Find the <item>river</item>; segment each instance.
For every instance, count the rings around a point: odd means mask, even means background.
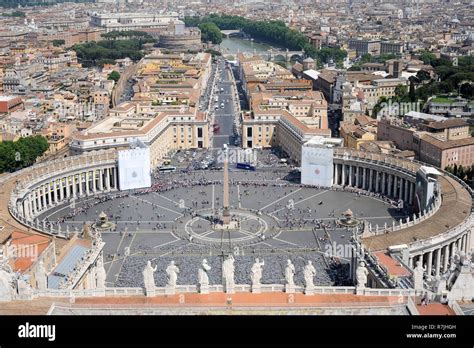
[[[266,58],[268,58],[267,51],[273,47],[268,44],[260,42],[250,40],[239,37],[231,37],[229,38],[223,38],[223,39],[220,45],[224,54],[229,54],[234,55],[239,52],[248,53],[253,53],[260,54]],[[287,67],[290,67],[295,61],[286,63]]]
[[[249,53],[255,53],[259,54],[266,53],[271,47],[270,45],[258,42],[252,41],[238,37],[232,37],[228,38],[224,38],[220,45],[225,53],[232,54],[237,54],[238,52]]]

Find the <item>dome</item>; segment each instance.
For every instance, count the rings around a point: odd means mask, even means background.
[[[312,57],[308,57],[304,59],[303,62],[304,63],[313,63],[315,62],[314,59],[310,58]]]

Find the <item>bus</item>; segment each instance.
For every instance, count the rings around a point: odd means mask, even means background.
[[[236,168],[240,169],[249,170],[255,171],[256,169],[257,168],[253,165],[249,163],[237,163]]]
[[[176,171],[176,167],[172,166],[164,166],[159,168],[159,172],[165,173],[168,172],[174,172]]]

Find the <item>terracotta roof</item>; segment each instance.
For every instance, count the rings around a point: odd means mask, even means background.
[[[11,235],[11,245],[15,245],[19,248],[28,248],[28,246],[36,246],[37,250],[38,256],[48,247],[51,242],[51,239],[41,235],[24,233],[25,232],[14,231]],[[14,258],[13,265],[13,271],[24,271],[30,268],[35,260],[35,258],[29,255],[26,257],[18,257]]]
[[[437,147],[442,150],[459,147],[474,145],[474,137],[470,137],[462,139],[456,140],[443,141],[429,134],[422,134],[421,137],[422,140],[427,142]]]
[[[398,277],[405,276],[410,276],[411,274],[409,270],[398,261],[392,258],[388,253],[389,252],[382,251],[378,251],[380,252],[375,252],[374,255],[378,260],[380,264],[384,266],[387,270],[389,275]]]
[[[430,122],[428,123],[428,127],[439,130],[451,128],[464,126],[468,126],[467,122],[463,119],[453,118],[454,119],[450,119],[442,121],[438,121]]]

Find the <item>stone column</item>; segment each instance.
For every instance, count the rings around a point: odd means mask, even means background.
[[[349,186],[352,187],[353,185],[353,165],[350,165],[349,168]]]
[[[76,197],[77,188],[76,184],[75,175],[74,173],[71,177],[72,181],[72,194],[75,199]]]
[[[342,180],[341,185],[344,186],[346,185],[346,169],[347,169],[345,164],[343,164],[342,167]]]
[[[59,190],[60,196],[60,200],[63,201],[64,197],[64,190],[63,183],[62,179],[64,178],[60,178],[59,182],[59,186],[60,192]]]
[[[369,191],[372,192],[373,190],[373,174],[374,170],[373,169],[369,169]]]
[[[90,179],[90,171],[86,171],[85,176],[85,183],[86,195],[89,196],[90,194],[90,187],[89,183]]]
[[[96,184],[96,171],[94,168],[92,171],[92,187],[93,193],[96,193],[97,189]]]
[[[29,219],[29,210],[28,201],[26,198],[21,204],[17,204],[16,208],[17,208],[18,213],[21,217],[21,214],[25,219]]]
[[[99,169],[99,190],[102,191],[104,190],[103,181],[103,169]]]
[[[71,194],[70,179],[70,177],[72,181],[72,179],[70,175],[69,175],[65,178],[66,180],[66,194],[67,198],[69,198]]]
[[[110,191],[110,170],[111,169],[107,168],[105,170],[105,176],[106,190],[109,191]]]
[[[386,172],[383,172],[382,175],[382,189],[381,191],[385,196],[386,192]]]
[[[429,251],[427,257],[427,275],[431,277],[432,266],[433,256],[433,251]]]
[[[356,181],[355,185],[358,189],[359,188],[360,182],[360,175],[359,170],[360,172],[359,168],[361,167],[357,166],[356,167]]]
[[[449,244],[448,244],[443,247],[444,250],[443,255],[443,270],[445,273],[448,269],[449,263]]]
[[[454,250],[455,252],[454,248],[455,250],[455,242],[451,242],[450,245],[450,253],[449,251],[450,257],[453,257],[455,253]]]
[[[33,190],[30,196],[31,197],[33,212],[33,216],[36,215],[37,211],[38,211],[37,207],[37,203],[36,190]]]
[[[362,189],[366,190],[367,189],[366,178],[366,174],[367,168],[364,167],[362,168],[363,172],[363,178]]]
[[[79,193],[79,196],[82,197],[83,195],[83,173],[79,173],[78,176]]]
[[[393,197],[395,198],[399,198],[397,197],[398,191],[398,179],[397,181],[398,177],[395,175],[393,175]]]
[[[57,184],[56,178],[53,182],[54,196],[54,203],[57,204],[58,204],[58,194],[57,189],[58,191]]]
[[[30,218],[33,216],[34,216],[35,213],[33,205],[33,201],[34,201],[31,193],[27,196],[28,200],[28,204],[29,208]]]
[[[48,193],[49,206],[52,206],[53,200],[52,202],[51,182],[48,182],[50,183],[46,184],[47,193]]]
[[[439,249],[436,249],[435,260],[435,276],[438,276],[440,274],[440,270],[441,254],[441,248],[437,248]]]
[[[334,181],[334,185],[338,185],[339,184],[338,177],[338,165],[339,164],[335,163],[335,168]]]
[[[41,189],[42,191],[42,196],[41,194],[42,202],[42,209],[46,209],[47,208],[46,195],[46,187],[44,184]]]

